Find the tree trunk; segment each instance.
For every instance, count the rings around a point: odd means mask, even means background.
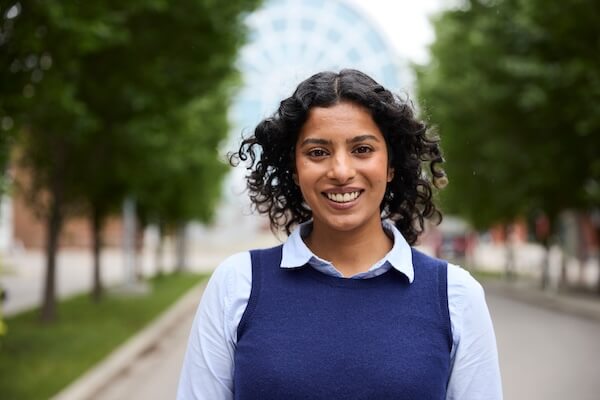
[[[599,270],[596,286],[596,291],[599,296],[600,294],[600,272]],[[597,251],[597,265],[600,270],[600,251]]]
[[[550,262],[550,248],[553,234],[552,233],[556,226],[554,217],[543,214],[539,214],[536,219],[535,224],[535,234],[538,241],[544,248],[544,252],[541,265],[541,278],[540,285],[542,290],[548,289],[549,284]]]
[[[567,290],[570,284],[568,280],[568,268],[571,259],[581,260],[579,259],[583,256],[581,247],[584,239],[581,234],[579,216],[575,211],[564,211],[559,217],[558,241],[561,252],[561,264],[559,288]],[[582,274],[582,267],[580,264],[580,271]]]
[[[596,251],[597,265],[598,269],[599,269],[597,277],[596,288],[596,292],[599,296],[600,294],[600,249],[597,249]],[[600,229],[598,229],[600,225],[596,225],[595,234],[595,238],[596,236],[597,244],[600,240]]]
[[[586,259],[584,256],[578,255],[577,260],[579,274],[578,275],[578,287],[583,288],[585,288],[587,284],[585,277],[586,263]]]
[[[185,270],[187,266],[186,263],[187,244],[186,231],[186,224],[180,224],[177,229],[176,254],[176,271],[181,272]]]
[[[544,239],[542,243],[544,247],[544,253],[541,266],[542,270],[541,277],[541,289],[546,290],[549,284],[550,254],[550,244],[548,239]]]
[[[126,198],[123,203],[123,252],[125,275],[125,282],[126,286],[134,286],[137,281],[135,267],[135,227],[136,223],[135,218],[135,202],[130,198]]]
[[[46,223],[47,225],[46,251],[46,272],[43,293],[43,302],[41,310],[40,318],[42,322],[47,323],[54,321],[56,317],[56,259],[58,246],[58,242],[63,220],[62,209],[62,189],[60,183],[56,183],[52,189],[49,212]]]
[[[560,248],[561,253],[560,258],[561,262],[560,267],[560,276],[558,286],[559,289],[568,289],[569,284],[568,283],[567,273],[568,261],[568,254],[565,248],[564,243],[561,243]]]
[[[163,231],[158,224],[158,241],[155,250],[155,273],[159,276],[164,274],[162,262],[163,264],[164,246],[164,242]]]
[[[92,242],[93,260],[93,281],[91,297],[94,302],[98,302],[102,299],[103,290],[100,271],[101,271],[101,261],[102,239],[102,218],[97,208],[93,207],[91,219],[92,236],[93,244]]]
[[[509,281],[513,281],[516,275],[515,270],[516,270],[515,255],[515,248],[513,240],[513,230],[512,226],[504,225],[503,227],[504,231],[505,243],[505,278]]]
[[[144,257],[143,251],[144,243],[144,233],[145,227],[138,223],[135,224],[134,245],[134,262],[136,277],[138,281],[143,280],[144,276],[144,271],[143,267]]]

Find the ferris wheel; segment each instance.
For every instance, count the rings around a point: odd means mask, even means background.
[[[259,121],[274,112],[279,101],[290,95],[299,82],[319,71],[352,68],[361,70],[395,92],[401,89],[401,72],[396,55],[372,21],[343,0],[271,0],[260,10],[250,15],[247,20],[250,33],[249,43],[242,50],[238,64],[243,78],[243,86],[232,108],[234,125],[238,131],[252,128]]]
[[[226,147],[230,151],[238,148],[241,135],[247,136],[260,120],[272,114],[281,100],[291,95],[298,83],[319,71],[353,68],[363,71],[391,90],[398,92],[406,81],[400,59],[388,44],[375,23],[344,0],[267,0],[263,8],[249,16],[246,21],[250,35],[248,43],[242,50],[238,62],[238,67],[241,72],[243,84],[232,105],[230,117],[232,124],[232,131]],[[266,223],[263,218],[252,214],[247,197],[244,193],[246,169],[234,167],[225,184],[224,198],[217,216],[218,224],[228,235],[244,237]]]

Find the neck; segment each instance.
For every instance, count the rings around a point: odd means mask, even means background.
[[[313,224],[313,231],[303,240],[312,252],[321,258],[329,261],[341,272],[344,277],[349,277],[368,270],[373,264],[385,256],[391,249],[393,245],[393,239],[389,238],[384,231],[380,221],[376,221],[377,225],[366,226],[350,231],[337,231],[329,229],[316,223]]]

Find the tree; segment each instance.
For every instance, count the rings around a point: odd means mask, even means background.
[[[145,178],[135,181],[134,194],[143,220],[154,222],[163,228],[162,233],[166,231],[177,232],[190,220],[210,223],[221,191],[221,183],[227,169],[217,153],[218,146],[228,131],[228,124],[226,111],[230,95],[229,83],[225,82],[222,88],[216,88],[210,96],[196,99],[186,106],[161,121],[154,120],[142,121],[134,129],[146,132],[148,148],[143,151],[147,156],[162,151],[163,157],[159,159],[148,157],[138,158],[130,167],[137,170],[132,174]],[[184,262],[180,253],[178,268],[183,268]],[[169,133],[169,129],[176,129],[179,134],[175,136]],[[184,239],[179,235],[179,241]]]
[[[94,140],[89,142],[96,156],[83,163],[82,178],[87,184],[82,194],[89,206],[94,235],[95,276],[98,276],[101,226],[107,215],[120,205],[127,191],[136,198],[147,197],[142,193],[134,193],[149,181],[152,188],[150,196],[161,199],[160,192],[169,191],[171,186],[177,185],[179,202],[188,201],[205,210],[189,216],[195,217],[204,213],[210,214],[215,204],[205,200],[215,197],[208,191],[214,186],[200,180],[205,174],[197,172],[186,176],[187,181],[180,183],[173,174],[180,173],[170,168],[173,157],[178,168],[214,170],[213,164],[219,164],[215,152],[202,151],[201,146],[209,145],[214,150],[217,142],[228,133],[226,114],[230,91],[223,89],[236,73],[234,66],[237,51],[243,42],[245,33],[240,17],[257,6],[258,1],[239,1],[221,5],[196,1],[169,8],[164,1],[160,7],[149,7],[132,13],[124,25],[128,37],[82,59],[81,96],[94,114],[104,125],[94,133]],[[191,106],[202,102],[217,105],[210,108],[202,107],[186,112]],[[199,151],[205,153],[201,165],[194,159]],[[95,278],[95,298],[99,297],[100,289],[99,280]],[[183,190],[182,188],[199,187],[202,193]],[[215,119],[220,121],[219,126],[202,123]],[[218,184],[223,174],[211,174]],[[186,142],[184,147],[172,146],[182,140]],[[93,76],[102,79],[88,79]]]
[[[0,74],[12,78],[3,82],[2,91],[12,95],[0,105],[0,111],[13,118],[18,135],[21,160],[32,174],[32,186],[27,191],[47,220],[47,273],[42,311],[42,320],[52,320],[55,314],[54,295],[55,256],[61,225],[68,212],[88,211],[93,221],[96,278],[99,277],[100,228],[104,219],[133,187],[141,175],[132,174],[128,164],[138,158],[156,162],[166,155],[162,149],[152,154],[139,154],[147,149],[145,132],[135,129],[140,123],[160,115],[174,115],[198,98],[207,98],[236,72],[233,66],[236,51],[243,42],[244,30],[241,20],[243,14],[257,6],[257,1],[234,1],[221,4],[196,0],[173,7],[165,0],[138,0],[114,3],[96,0],[80,3],[31,0],[10,4],[3,12],[18,6],[19,12],[12,18],[10,34],[4,37]],[[166,126],[165,131],[176,137],[179,133]],[[96,279],[95,292],[100,293],[99,279]],[[227,110],[210,110],[221,115]]]
[[[596,28],[600,17],[600,6],[597,2],[582,0],[556,4],[535,0],[504,0],[494,1],[472,0],[464,2],[462,8],[444,12],[435,20],[436,40],[431,47],[432,60],[428,66],[417,67],[418,93],[423,107],[440,130],[448,163],[447,169],[451,183],[442,195],[442,201],[448,211],[457,213],[468,219],[477,227],[487,227],[491,224],[510,221],[519,216],[528,217],[543,211],[553,223],[561,210],[597,207],[600,202],[600,164],[595,149],[600,148],[600,63],[597,56],[600,46],[597,40]]]
[[[11,76],[33,64],[33,58],[28,59],[29,63],[25,63],[25,59],[16,61],[9,58],[6,49],[10,44],[9,40],[13,34],[14,20],[21,13],[21,6],[16,4],[3,5],[0,8],[0,64],[0,73],[2,73],[2,79],[0,79],[0,192],[0,199],[7,189],[7,179],[6,172],[14,139],[15,127],[14,115],[11,115],[10,104],[15,102],[19,102],[24,95],[24,89],[22,79],[15,79]]]
[[[74,200],[78,183],[73,173],[78,149],[96,123],[84,104],[77,97],[76,77],[78,73],[77,59],[84,53],[102,45],[101,40],[93,40],[97,34],[95,31],[106,15],[78,15],[65,4],[33,1],[11,3],[7,9],[3,9],[4,23],[10,26],[4,37],[0,75],[4,77],[2,86],[3,100],[1,112],[14,121],[14,129],[17,134],[18,151],[21,163],[31,175],[31,181],[27,188],[27,196],[46,221],[46,241],[47,264],[43,298],[42,319],[46,321],[54,319],[56,252],[59,233],[69,204]]]

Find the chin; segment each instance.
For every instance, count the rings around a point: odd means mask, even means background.
[[[365,225],[364,221],[359,221],[353,218],[341,218],[339,219],[331,220],[324,223],[323,225],[327,227],[332,230],[342,232],[348,232],[356,229],[361,227],[361,226]]]

